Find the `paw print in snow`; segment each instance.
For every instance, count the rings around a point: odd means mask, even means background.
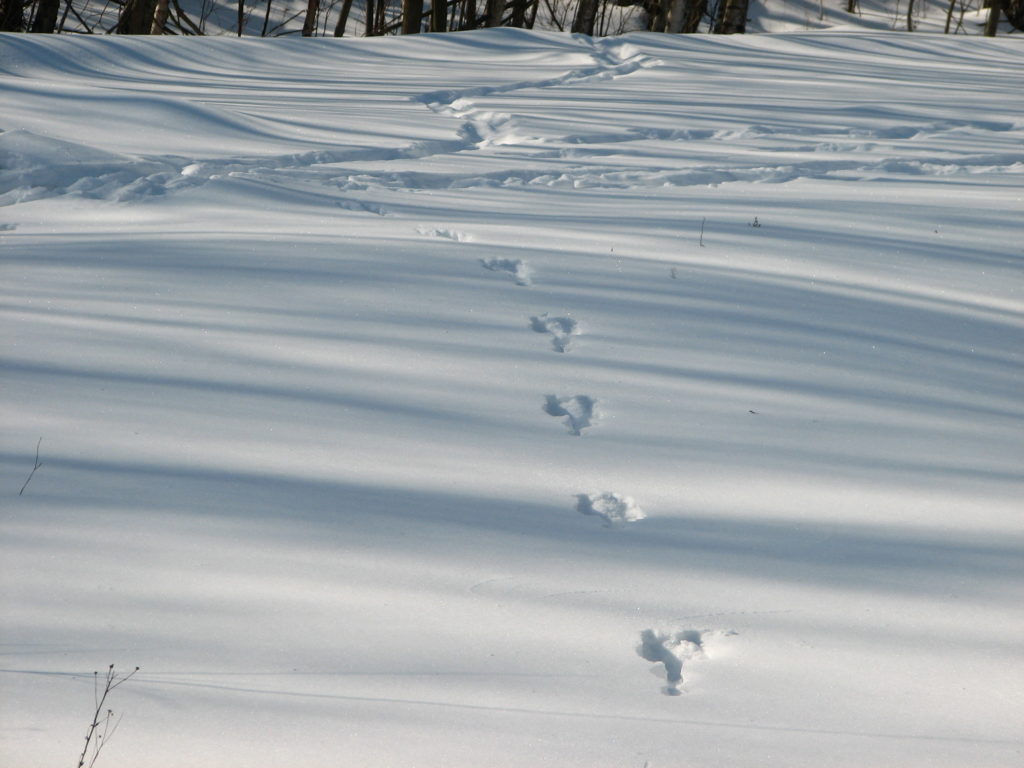
[[[567,352],[571,336],[579,334],[577,321],[569,317],[551,317],[546,313],[542,315],[530,317],[531,327],[535,332],[552,334],[552,347],[559,353]]]
[[[646,515],[633,498],[615,492],[607,492],[599,494],[577,494],[577,511],[583,514],[597,516],[603,518],[606,526],[610,527],[616,524],[634,522],[644,519]]]
[[[491,271],[508,273],[514,278],[517,285],[524,286],[529,286],[532,282],[533,272],[528,263],[522,260],[502,259],[491,259],[485,260],[481,259],[480,262],[483,267]]]

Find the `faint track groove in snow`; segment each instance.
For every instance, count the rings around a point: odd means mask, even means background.
[[[481,259],[480,263],[482,267],[490,271],[509,274],[513,277],[516,285],[523,286],[531,286],[533,277],[533,268],[525,261],[517,259],[495,259]]]
[[[472,242],[475,238],[470,234],[459,230],[448,228],[432,228],[420,227],[417,231],[424,236],[450,240],[454,242]]]
[[[840,160],[747,167],[739,166],[692,166],[679,170],[661,169],[650,171],[625,170],[614,166],[555,166],[541,169],[513,169],[483,173],[451,174],[441,173],[387,172],[350,177],[345,187],[355,184],[361,190],[373,189],[410,190],[496,188],[525,186],[603,189],[641,189],[649,187],[704,186],[735,182],[780,184],[802,179],[856,178],[881,174],[895,174],[925,177],[969,176],[975,174],[997,174],[1018,175],[1024,173],[1024,154],[1018,155],[978,156],[966,158],[888,159],[869,164]]]
[[[623,77],[643,69],[659,66],[663,63],[657,58],[640,53],[634,46],[617,42],[610,44],[604,39],[592,43],[594,49],[590,54],[595,63],[590,67],[575,69],[555,77],[471,88],[433,91],[414,98],[435,112],[449,115],[464,122],[458,134],[468,140],[464,149],[478,149],[494,145],[531,143],[536,141],[516,135],[514,115],[482,109],[474,103],[475,99],[525,90],[544,89],[568,86]]]
[[[0,206],[64,195],[129,202],[199,186],[224,177],[292,185],[332,186],[345,191],[451,189],[528,185],[604,189],[713,185],[732,182],[783,183],[803,178],[855,178],[889,174],[942,177],[966,174],[1024,174],[1024,153],[1013,151],[1012,138],[1023,126],[1004,120],[919,120],[899,109],[889,116],[903,123],[879,128],[756,123],[713,128],[625,126],[606,131],[567,133],[558,137],[536,138],[517,128],[515,114],[478,106],[475,100],[524,90],[565,87],[620,78],[663,63],[659,58],[639,53],[631,44],[601,40],[589,44],[593,65],[550,77],[472,88],[431,91],[411,100],[462,121],[454,138],[416,141],[397,147],[361,147],[199,160],[176,156],[134,156],[101,150],[71,141],[51,139],[21,129],[0,133],[0,150],[6,157],[0,172]],[[455,171],[369,170],[346,174],[339,168],[349,164],[405,162],[514,144],[520,152],[497,170]],[[651,142],[686,142],[719,155],[719,163],[683,164],[667,147],[651,146]],[[986,135],[998,135],[1008,151],[983,153],[954,151],[960,143],[970,147]],[[343,200],[341,208],[376,213],[379,206]],[[652,157],[656,163],[645,168],[630,167],[630,155]],[[597,157],[616,158],[617,164],[590,165]],[[872,162],[863,162],[868,149],[883,156]],[[828,159],[805,159],[813,153]],[[524,159],[535,167],[522,167]]]
[[[904,734],[850,730],[806,728],[694,719],[670,718],[646,715],[537,709],[522,707],[469,704],[436,700],[366,696],[235,686],[204,682],[159,679],[139,677],[135,685],[150,686],[169,686],[302,699],[347,701],[376,704],[445,708],[449,709],[575,719],[591,719],[607,721],[674,724],[702,728],[715,728],[762,732],[793,733],[902,741],[922,741],[942,743],[979,744],[1018,746],[1019,740],[986,739],[930,734]],[[91,673],[55,672],[28,670],[0,669],[0,674],[51,675],[91,679]],[[488,671],[488,676],[496,676],[496,672]],[[410,676],[403,672],[402,677]]]
[[[450,111],[455,104],[460,101],[523,90],[557,87],[598,80],[606,80],[631,74],[641,69],[656,67],[662,63],[658,58],[639,53],[632,45],[620,43],[609,45],[604,41],[597,41],[594,48],[609,48],[609,51],[597,51],[591,54],[595,60],[595,66],[570,71],[562,75],[550,78],[522,81],[493,86],[481,86],[472,88],[432,91],[413,98],[436,111]]]

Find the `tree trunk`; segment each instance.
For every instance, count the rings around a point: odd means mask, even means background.
[[[526,27],[531,30],[534,29],[536,19],[539,8],[540,0],[531,0],[530,4],[530,9],[526,23]]]
[[[420,33],[422,25],[423,0],[402,0],[402,21],[401,34],[405,35]]]
[[[343,37],[351,9],[353,0],[344,0],[340,14],[334,30],[334,37]]]
[[[53,33],[56,29],[60,6],[60,0],[39,0],[36,10],[36,14],[31,27],[30,31],[34,33]]]
[[[686,12],[687,0],[671,0],[669,8],[669,19],[667,29],[668,33],[677,34],[682,33],[686,18]]]
[[[718,0],[717,4],[714,10],[714,16],[709,27],[709,33],[717,34],[723,23],[727,0]]]
[[[504,10],[505,0],[487,0],[487,12],[486,25],[488,28],[501,26],[503,18]]]
[[[164,35],[166,22],[169,15],[169,0],[157,0],[156,6],[150,31],[150,35]],[[239,6],[241,9],[242,0],[239,0]],[[239,30],[241,30],[241,18],[240,23]],[[242,31],[239,31],[240,36]]]
[[[430,32],[438,33],[447,31],[447,0],[431,0],[431,9]]]
[[[668,19],[669,5],[670,0],[655,0],[650,9],[650,17],[648,27],[650,31],[662,33],[666,31]]]
[[[375,35],[376,4],[374,0],[366,0],[365,7],[365,26],[364,35],[368,37]]]
[[[950,0],[949,3],[946,18],[944,33],[949,34],[951,23],[952,18],[957,0]]]
[[[266,37],[267,35],[273,0],[267,0],[267,2],[264,19],[261,32],[261,37]]]
[[[1004,0],[1002,11],[1003,15],[1013,28],[1024,32],[1024,0]]]
[[[524,28],[526,25],[527,10],[531,0],[512,0],[512,15],[510,23],[512,27],[519,28]]]
[[[594,28],[598,4],[598,0],[578,0],[577,8],[571,29],[571,33],[582,34],[592,36],[594,33]]]
[[[0,0],[0,31],[15,32],[19,32],[23,30],[25,21],[24,18],[24,8],[22,0]]]
[[[723,8],[714,32],[718,34],[732,34],[745,32],[745,26],[749,0],[721,0]]]
[[[682,31],[684,33],[689,34],[698,33],[700,24],[707,9],[707,0],[689,0],[687,4],[686,16]]]
[[[301,35],[305,37],[313,36],[316,30],[316,24],[319,7],[319,0],[308,0],[307,6],[307,10]]]
[[[462,16],[461,23],[459,28],[464,30],[477,29],[477,10],[476,0],[463,0],[462,9]]]
[[[907,21],[907,31],[912,32],[914,31],[913,24],[913,18],[914,0],[908,0]]]
[[[996,36],[1002,5],[1002,0],[992,0],[989,11],[984,30],[984,36]]]
[[[69,14],[72,10],[71,0],[65,0],[64,11],[60,19],[56,32],[58,34],[63,32],[66,20]],[[90,34],[92,29],[88,29],[87,24],[85,28],[86,28]]]
[[[154,15],[156,0],[129,0],[123,9],[115,29],[116,34],[144,35],[150,32]]]

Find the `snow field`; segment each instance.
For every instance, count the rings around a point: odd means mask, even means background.
[[[5,347],[2,600],[5,613],[1,761],[30,768],[70,758],[86,722],[93,668],[142,666],[113,702],[126,718],[102,760],[114,765],[675,766],[1014,765],[1019,758],[1021,543],[1021,228],[1024,110],[1005,90],[1024,70],[1017,41],[829,33],[709,38],[636,35],[607,41],[499,30],[398,40],[162,40],[0,37],[5,109],[0,135]],[[43,465],[18,498],[39,437]]]

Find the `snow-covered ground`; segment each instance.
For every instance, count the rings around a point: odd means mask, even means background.
[[[342,40],[0,36],[0,160],[4,427],[0,524],[0,764],[28,768],[76,759],[93,705],[92,670],[143,668],[109,702],[125,718],[97,766],[445,766],[628,768],[675,766],[1019,766],[1022,756],[1024,401],[1022,397],[1024,204],[1024,52],[1018,40],[858,32],[727,37],[646,35],[598,40],[504,29],[435,37]]]

